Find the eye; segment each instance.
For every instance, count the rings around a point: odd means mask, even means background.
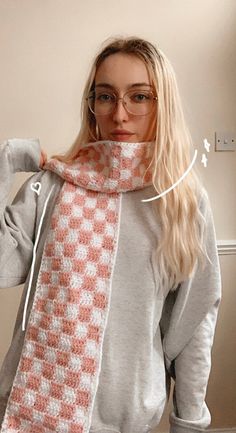
[[[147,102],[151,100],[151,94],[147,92],[134,92],[136,93],[132,93],[129,95],[131,100],[134,102],[140,103]]]
[[[104,93],[99,93],[95,95],[95,97],[96,101],[101,102],[113,102],[115,100],[115,96],[114,95],[109,93],[106,93],[102,92]]]

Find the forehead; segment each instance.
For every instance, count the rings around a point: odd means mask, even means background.
[[[100,65],[97,70],[95,77],[95,84],[106,83],[114,87],[119,88],[123,88],[128,87],[135,83],[142,83],[151,84],[151,82],[146,64],[141,59],[136,56],[132,54],[119,53],[115,53],[107,57]]]

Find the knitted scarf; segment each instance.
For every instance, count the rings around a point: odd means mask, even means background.
[[[91,423],[92,411],[98,383],[101,366],[103,338],[107,322],[112,285],[112,278],[118,241],[120,201],[121,193],[143,188],[151,183],[151,172],[147,169],[151,160],[153,143],[122,143],[106,141],[101,141],[83,146],[74,162],[69,165],[52,158],[44,168],[55,172],[65,180],[56,201],[45,244],[32,307],[29,318],[20,360],[8,402],[1,433],[88,433]]]

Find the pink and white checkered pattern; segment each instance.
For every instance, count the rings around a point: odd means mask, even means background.
[[[88,189],[105,192],[124,192],[143,188],[146,185],[151,184],[152,176],[149,167],[153,153],[154,143],[150,142],[136,143],[128,143],[108,141],[98,141],[100,142],[90,143],[81,149],[77,158],[72,165],[69,166],[62,162],[53,159],[49,161],[46,167],[53,171],[55,171],[68,181]]]
[[[125,188],[136,189],[139,181],[131,179],[134,173],[139,174],[144,170],[138,167],[134,168],[137,163],[138,154],[145,157],[144,167],[148,163],[143,149],[144,143],[139,146],[132,146],[132,152],[125,146],[114,146],[110,158],[102,142],[98,144],[92,153],[90,146],[82,152],[81,158],[87,160],[78,162],[75,169],[53,160],[53,170],[58,172],[66,180],[57,199],[45,245],[33,305],[30,315],[21,357],[4,418],[1,433],[88,433],[91,421],[93,403],[96,393],[102,354],[102,345],[109,309],[111,289],[111,277],[114,265],[117,244],[120,197],[119,190]],[[99,171],[100,160],[107,164]],[[105,171],[108,177],[100,183],[100,175],[105,176]],[[119,177],[114,181],[115,170],[119,171]],[[92,190],[91,185],[96,186],[97,190]],[[81,181],[83,186],[77,186]],[[101,153],[99,158],[98,148]]]
[[[110,282],[114,256],[118,218],[118,194],[107,195],[99,192],[89,191],[65,182],[54,210],[42,260],[37,290],[28,326],[21,358],[7,410],[7,415],[2,432],[61,433],[83,433],[87,431],[93,395],[96,387],[101,351],[101,343],[107,318],[110,290]]]

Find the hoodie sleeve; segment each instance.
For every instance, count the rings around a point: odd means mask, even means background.
[[[191,278],[181,284],[175,292],[170,292],[166,300],[164,318],[162,325],[163,337],[163,344],[167,367],[175,382],[173,399],[174,409],[170,416],[170,433],[200,433],[210,424],[211,418],[210,413],[205,402],[206,391],[211,367],[211,353],[219,304],[221,296],[221,282],[219,262],[213,218],[206,192],[204,192],[200,205],[201,212],[204,218],[205,246],[208,258],[203,270],[200,265],[196,266],[195,270]]]
[[[0,147],[0,288],[12,287],[24,282],[31,263],[35,223],[36,200],[34,198],[35,194],[28,194],[29,187],[22,186],[11,205],[7,205],[7,201],[12,183],[14,174],[21,171],[30,172],[40,171],[39,165],[40,157],[40,146],[38,140],[31,139],[27,140],[19,139],[14,139],[5,141]]]

